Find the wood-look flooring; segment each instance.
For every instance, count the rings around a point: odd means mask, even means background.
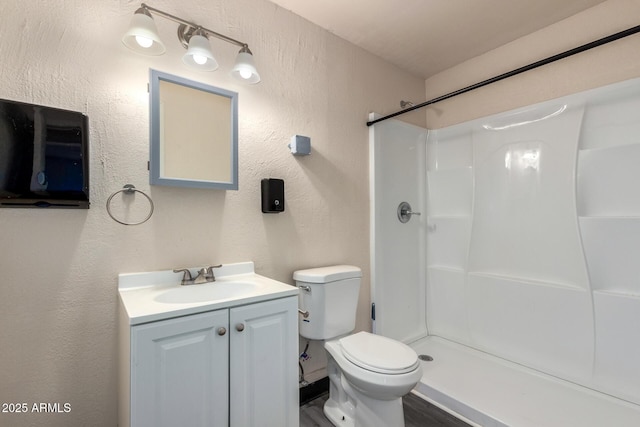
[[[403,398],[403,403],[405,418],[405,427],[469,427],[469,425],[437,407],[411,393]],[[300,407],[300,427],[334,427],[323,414],[323,406],[328,397],[328,393],[326,393]]]

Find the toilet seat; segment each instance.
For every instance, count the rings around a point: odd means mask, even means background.
[[[364,369],[377,373],[394,375],[407,373],[413,371],[420,365],[415,351],[408,346],[402,343],[389,338],[365,332],[360,332],[343,338],[339,340],[342,349],[342,353],[348,361]]]

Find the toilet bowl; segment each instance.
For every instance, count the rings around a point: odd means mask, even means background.
[[[324,414],[334,425],[344,427],[404,427],[402,397],[411,391],[422,377],[422,371],[416,352],[405,344],[389,338],[365,332],[351,333],[355,326],[355,317],[361,274],[360,268],[342,265],[296,271],[293,277],[301,291],[299,298],[300,309],[308,314],[300,320],[300,335],[308,339],[325,340],[324,346],[327,352],[327,369],[330,382],[330,395],[324,407]]]
[[[324,342],[328,355],[328,370],[330,382],[330,396],[324,407],[324,414],[337,426],[404,427],[404,419],[402,403],[402,397],[411,391],[420,380],[422,372],[416,353],[409,347],[397,341],[365,332],[361,332],[341,338]]]
[[[401,397],[410,392],[420,379],[422,373],[417,355],[414,350],[402,343],[391,339],[366,332],[360,332],[337,340],[326,341],[325,348],[338,365],[349,382],[358,390],[367,395],[380,400],[388,400]]]

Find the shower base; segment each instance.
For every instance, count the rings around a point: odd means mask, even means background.
[[[438,337],[430,336],[410,344],[418,354],[432,357],[433,361],[422,361],[423,378],[413,391],[417,395],[475,426],[490,427],[516,426],[521,427],[595,427],[610,426],[623,427],[640,426],[640,406],[568,382]]]

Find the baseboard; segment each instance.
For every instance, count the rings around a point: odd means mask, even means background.
[[[324,377],[304,387],[300,388],[300,406],[328,392],[329,390],[329,381],[328,377]]]

